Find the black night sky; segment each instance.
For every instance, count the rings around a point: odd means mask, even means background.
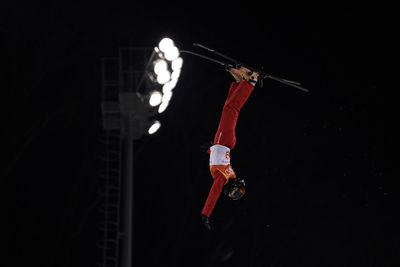
[[[272,80],[265,80],[263,88],[257,87],[240,113],[237,128],[237,144],[231,155],[231,163],[237,175],[245,178],[248,192],[241,201],[233,202],[221,196],[210,218],[213,229],[210,233],[202,226],[200,214],[212,182],[208,167],[208,154],[200,152],[200,145],[213,139],[226,95],[232,78],[221,66],[190,55],[182,55],[184,62],[181,76],[168,109],[157,117],[163,125],[156,134],[135,141],[135,157],[133,247],[133,266],[325,266],[392,266],[399,263],[399,232],[394,223],[396,217],[393,185],[384,169],[385,93],[390,87],[384,79],[394,71],[390,51],[394,47],[389,30],[390,15],[372,5],[343,4],[332,1],[317,5],[266,2],[264,6],[248,2],[235,3],[193,2],[172,6],[166,4],[130,2],[54,2],[17,1],[4,4],[1,27],[5,69],[2,73],[3,146],[2,190],[7,193],[6,216],[11,228],[5,232],[8,251],[16,266],[26,266],[21,262],[44,266],[95,266],[102,252],[95,244],[103,237],[97,227],[102,217],[98,210],[102,202],[99,178],[102,124],[101,103],[101,58],[117,56],[119,47],[153,47],[164,37],[171,37],[180,49],[196,50],[192,43],[201,43],[256,67],[263,67],[267,73],[301,82],[310,92],[306,93]]]

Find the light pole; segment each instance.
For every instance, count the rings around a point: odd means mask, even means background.
[[[109,188],[105,187],[104,220],[104,239],[102,243],[103,256],[99,266],[132,267],[133,251],[133,228],[134,164],[134,141],[139,139],[145,134],[153,134],[160,128],[161,124],[155,117],[166,109],[170,101],[179,77],[183,61],[179,56],[179,51],[172,40],[164,37],[153,50],[149,58],[147,53],[148,49],[132,48],[120,49],[119,57],[111,59],[114,65],[109,72],[113,73],[113,78],[108,78],[106,68],[106,62],[111,62],[103,59],[102,102],[103,125],[104,131],[119,131],[119,151],[115,152],[115,144],[113,153],[118,153],[119,172],[106,171],[105,176],[107,180],[106,185],[114,184],[118,190],[113,191]],[[138,58],[133,59],[134,54],[144,53],[144,60],[140,70],[134,68],[140,60]],[[116,192],[114,197],[109,197],[111,192]],[[117,207],[115,211],[108,207]],[[128,51],[127,56],[123,51]],[[113,161],[115,166],[115,157]]]

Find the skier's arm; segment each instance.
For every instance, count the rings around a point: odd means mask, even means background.
[[[206,216],[207,218],[207,224],[210,224],[209,223],[208,219],[220,195],[222,191],[224,184],[226,183],[226,179],[224,175],[218,171],[217,170],[214,177],[214,181],[208,195],[206,202],[202,211],[202,217]],[[204,220],[203,218],[203,222],[204,224]],[[210,227],[205,226],[208,228]]]

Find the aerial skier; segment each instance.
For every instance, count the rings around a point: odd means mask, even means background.
[[[208,150],[210,157],[209,165],[211,174],[214,180],[210,190],[203,209],[201,213],[202,221],[207,230],[211,230],[210,222],[209,218],[222,191],[228,197],[233,200],[238,200],[246,193],[244,178],[237,177],[230,164],[230,151],[235,147],[236,141],[235,130],[238,117],[240,111],[254,89],[254,87],[258,80],[259,74],[248,69],[243,66],[239,68],[231,68],[227,71],[234,77],[235,81],[231,83],[226,101],[225,102],[217,131],[214,138],[213,144]]]
[[[209,230],[211,230],[210,222],[209,218],[222,191],[228,197],[233,200],[238,200],[246,193],[244,178],[238,178],[230,165],[230,152],[234,147],[236,143],[235,129],[239,113],[245,103],[254,89],[255,85],[259,79],[260,87],[263,87],[263,80],[268,78],[282,83],[298,89],[306,93],[309,90],[301,86],[299,82],[293,81],[270,75],[261,70],[249,66],[201,44],[193,43],[194,46],[204,49],[233,63],[233,64],[194,52],[186,50],[180,50],[180,52],[191,54],[221,65],[234,77],[235,81],[231,83],[226,101],[225,102],[217,131],[214,138],[213,144],[209,147],[207,151],[210,155],[209,165],[211,174],[214,180],[210,190],[201,214],[203,224]]]

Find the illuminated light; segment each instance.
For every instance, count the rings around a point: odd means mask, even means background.
[[[180,57],[179,57],[174,60],[173,60],[171,65],[173,71],[180,70],[182,67],[183,63],[183,59]]]
[[[176,85],[176,80],[172,80],[163,85],[162,92],[164,93],[172,91]]]
[[[162,97],[162,103],[169,102],[171,100],[172,96],[172,91],[168,91],[170,92],[165,92]]]
[[[171,77],[171,73],[167,70],[166,70],[162,72],[158,75],[157,76],[157,81],[159,84],[163,84],[167,83],[170,79]]]
[[[150,135],[153,134],[158,131],[158,130],[161,126],[161,123],[158,121],[154,121],[154,122],[149,128],[148,132]]]
[[[170,102],[163,102],[159,107],[158,112],[161,113],[165,111],[169,103]]]
[[[163,72],[167,70],[168,70],[168,65],[166,61],[164,60],[160,59],[156,61],[154,65],[154,73],[158,75],[159,75]]]
[[[163,98],[163,94],[162,96],[161,92],[157,91],[153,91],[150,96],[149,102],[150,106],[154,107],[159,105],[160,104],[161,104]]]
[[[175,45],[174,41],[169,38],[163,38],[159,43],[154,49],[154,52],[157,59],[153,63],[153,72],[149,74],[151,81],[155,82],[162,86],[162,93],[160,97],[160,92],[149,95],[149,104],[154,107],[158,107],[158,112],[161,113],[165,111],[169,104],[172,98],[173,91],[180,77],[183,63],[183,59],[180,56],[180,51]]]
[[[164,55],[167,60],[172,61],[176,60],[179,56],[180,55],[179,51],[177,47],[174,46],[169,48],[165,51],[164,50]]]
[[[172,87],[175,88],[176,85],[178,81],[177,79],[171,79],[170,82]]]
[[[181,72],[179,68],[178,70],[174,70],[172,73],[171,78],[172,80],[176,80],[177,81],[180,75],[180,71]]]
[[[158,46],[161,51],[165,53],[167,51],[173,47],[174,47],[174,41],[173,43],[172,39],[168,38],[163,38],[159,43],[159,45]]]

